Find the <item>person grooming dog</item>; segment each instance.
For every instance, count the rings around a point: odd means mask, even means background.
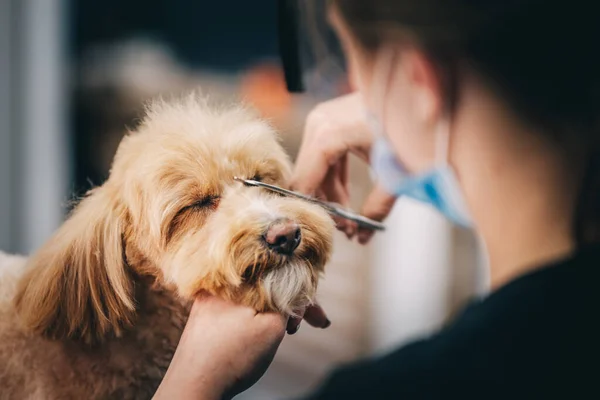
[[[415,342],[384,357],[368,360],[337,370],[310,399],[600,398],[600,388],[596,382],[597,361],[600,357],[600,325],[597,321],[600,291],[600,61],[597,52],[600,29],[593,2],[548,0],[333,0],[328,2],[330,21],[341,39],[355,93],[319,105],[309,116],[292,183],[293,189],[310,194],[321,192],[334,202],[347,203],[347,157],[353,153],[371,164],[380,181],[362,210],[366,217],[383,220],[399,196],[409,196],[430,204],[453,222],[476,230],[485,244],[490,262],[491,294],[469,307],[438,334]],[[298,324],[274,313],[255,316],[245,308],[214,298],[197,299],[172,363],[155,398],[160,399],[227,399],[255,382],[266,369],[284,335],[286,324]],[[373,233],[343,221],[337,227],[365,244]],[[305,319],[314,326],[327,326],[323,311],[315,306],[306,310]],[[214,328],[208,332],[200,328],[208,323]]]

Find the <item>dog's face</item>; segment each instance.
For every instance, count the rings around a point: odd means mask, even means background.
[[[152,274],[161,273],[166,283],[173,283],[182,295],[190,297],[202,289],[239,300],[260,310],[276,310],[289,313],[313,300],[318,276],[330,252],[331,219],[319,208],[298,200],[281,197],[260,188],[246,187],[233,179],[237,176],[284,186],[290,167],[289,160],[277,141],[274,132],[264,123],[240,108],[216,113],[205,110],[205,106],[193,102],[180,109],[167,105],[155,106],[136,134],[125,138],[117,154],[109,184],[116,186],[130,217],[130,228],[126,233],[126,248],[132,247],[161,271],[146,271]]]
[[[318,278],[331,251],[332,221],[322,209],[300,200],[282,197],[259,188],[246,187],[233,177],[250,178],[284,186],[290,170],[290,163],[271,128],[242,108],[212,109],[195,97],[175,104],[157,103],[150,107],[147,116],[138,129],[123,140],[116,155],[109,179],[82,201],[70,218],[43,249],[31,258],[31,272],[20,289],[16,303],[25,323],[34,330],[54,336],[69,336],[93,339],[132,323],[135,312],[131,275],[150,275],[185,298],[191,298],[202,290],[251,306],[260,311],[271,310],[289,314],[309,304],[314,298]]]

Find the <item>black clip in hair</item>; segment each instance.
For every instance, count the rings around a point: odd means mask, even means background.
[[[298,0],[278,0],[277,4],[278,8],[278,28],[279,50],[284,72],[287,88],[289,92],[296,93],[304,92],[305,90],[302,73],[302,68],[300,50],[300,12]]]

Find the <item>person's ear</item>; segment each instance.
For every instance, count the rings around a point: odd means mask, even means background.
[[[406,85],[407,94],[409,95],[412,109],[418,119],[425,124],[436,123],[439,119],[443,105],[442,80],[434,63],[426,54],[417,48],[410,48],[402,51],[399,58],[404,80]]]

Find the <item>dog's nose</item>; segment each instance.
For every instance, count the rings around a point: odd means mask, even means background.
[[[270,249],[281,254],[291,255],[301,242],[301,231],[299,226],[294,222],[288,219],[281,219],[270,224],[263,236],[265,242]]]

